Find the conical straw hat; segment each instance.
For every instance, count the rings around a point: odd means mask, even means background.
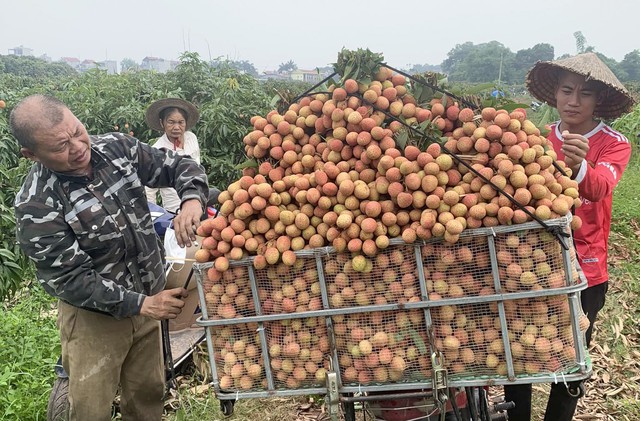
[[[185,100],[178,98],[164,98],[156,101],[149,106],[146,112],[145,117],[148,126],[153,129],[163,132],[164,130],[160,122],[160,113],[167,108],[178,108],[183,110],[187,115],[187,124],[186,129],[188,130],[194,126],[199,120],[199,113],[195,105]]]
[[[594,114],[603,118],[612,119],[630,111],[635,102],[628,91],[612,72],[607,65],[603,63],[595,53],[585,53],[564,59],[553,61],[539,61],[529,71],[526,78],[526,85],[531,94],[538,99],[545,102],[554,107],[556,106],[556,92],[558,77],[563,69],[584,76],[586,80],[593,80],[603,83],[607,88],[602,100],[595,108]]]

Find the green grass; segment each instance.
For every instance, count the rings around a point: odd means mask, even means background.
[[[628,232],[624,228],[628,226],[632,220],[640,221],[640,206],[638,206],[640,199],[640,156],[636,147],[620,182],[614,191],[613,200],[613,216],[614,224],[612,224],[612,230],[625,234]]]
[[[60,351],[59,339],[54,317],[55,301],[37,285],[31,289],[25,290],[14,299],[12,303],[3,303],[0,313],[0,336],[3,342],[0,352],[0,419],[41,420],[46,419],[46,409],[49,393],[55,377],[54,366]]]

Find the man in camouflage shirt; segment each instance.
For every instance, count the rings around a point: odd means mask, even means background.
[[[180,246],[191,246],[209,192],[204,170],[190,158],[150,147],[134,138],[120,133],[89,136],[84,126],[62,102],[44,95],[34,95],[17,104],[10,116],[11,129],[21,145],[21,154],[35,162],[15,200],[17,237],[24,252],[35,262],[38,279],[48,293],[59,299],[58,325],[61,332],[63,365],[69,376],[70,419],[87,420],[111,420],[111,404],[120,383],[123,419],[160,420],[163,406],[164,376],[161,347],[160,319],[175,318],[184,306],[185,289],[179,288],[165,290],[164,258],[161,244],[153,228],[144,187],[174,187],[181,198],[181,211],[173,221]]]

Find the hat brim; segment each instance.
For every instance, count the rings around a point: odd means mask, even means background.
[[[164,128],[162,127],[160,115],[162,111],[168,108],[178,108],[184,111],[187,115],[187,122],[186,129],[189,130],[196,124],[199,119],[199,112],[194,104],[193,104],[188,101],[178,98],[166,98],[153,102],[147,109],[145,116],[145,120],[148,126],[153,129],[159,131],[164,132]]]
[[[600,72],[594,72],[593,67],[589,67],[588,64],[568,59],[554,62],[542,61],[537,62],[529,71],[526,78],[526,85],[530,93],[538,99],[556,108],[556,94],[558,78],[563,69],[583,76],[588,80],[595,80],[603,84],[606,88],[606,92],[594,110],[594,114],[602,118],[611,119],[616,118],[630,111],[634,104],[634,100],[629,93],[608,68],[604,71],[600,67],[606,66],[593,54],[600,63],[596,63],[596,68]]]

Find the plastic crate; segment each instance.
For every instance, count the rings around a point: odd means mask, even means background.
[[[372,258],[364,272],[354,272],[349,254],[338,254],[330,247],[298,251],[294,266],[277,265],[261,270],[254,270],[251,257],[233,263],[220,279],[213,281],[207,275],[213,263],[195,264],[203,314],[198,323],[206,328],[214,389],[220,397],[258,397],[326,393],[325,376],[327,372],[337,372],[340,393],[388,391],[430,387],[432,380],[432,355],[439,355],[448,374],[449,386],[458,387],[578,380],[589,376],[590,366],[584,343],[585,317],[580,307],[579,291],[586,288],[586,280],[580,277],[571,241],[568,217],[545,221],[550,227],[558,227],[567,237],[556,237],[537,223],[465,230],[457,244],[447,244],[438,239],[410,244],[394,239],[389,247]]]

